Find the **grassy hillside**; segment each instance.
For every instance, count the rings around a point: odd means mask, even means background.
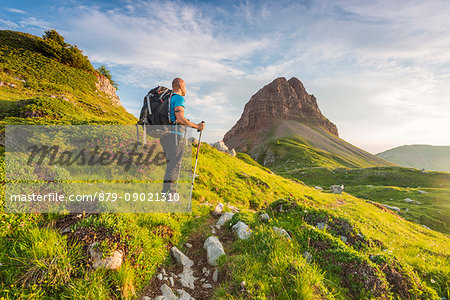
[[[91,123],[106,124],[135,124],[136,119],[121,106],[113,105],[110,98],[103,92],[97,89],[96,84],[100,75],[92,68],[87,70],[61,63],[58,59],[51,57],[38,46],[44,39],[38,37],[17,32],[1,30],[0,38],[0,125],[23,123],[35,124],[48,123],[85,124]]]
[[[88,298],[111,296],[130,299],[152,279],[158,266],[169,258],[167,247],[177,245],[184,250],[183,241],[202,228],[202,224],[209,218],[210,206],[204,204],[220,202],[232,204],[244,210],[232,221],[245,220],[254,231],[250,240],[232,242],[225,251],[229,254],[222,264],[222,268],[232,273],[215,292],[215,297],[241,298],[247,297],[277,298],[287,296],[292,298],[311,297],[325,299],[374,296],[387,295],[407,295],[411,298],[437,299],[437,295],[447,295],[450,276],[449,237],[407,221],[398,215],[348,194],[338,195],[320,191],[273,174],[256,165],[251,165],[238,158],[233,158],[204,144],[201,150],[198,178],[194,192],[193,214],[107,214],[79,216],[41,215],[19,215],[1,214],[0,277],[4,287],[0,295],[11,299],[18,295],[64,297],[71,298],[83,295]],[[109,249],[125,249],[125,264],[117,271],[90,270],[86,253],[87,244],[94,240],[101,241]],[[284,228],[292,235],[292,242],[278,238],[271,230],[272,226]],[[258,213],[266,210],[272,217],[269,224],[260,223]],[[245,294],[235,288],[243,279],[248,283]],[[328,228],[321,231],[314,227],[319,222],[328,222]],[[71,223],[71,234],[61,235],[61,229]],[[312,261],[308,264],[302,254],[307,250],[312,256]],[[343,243],[339,236],[347,236],[349,243]]]
[[[244,154],[232,157],[204,144],[201,148],[191,214],[6,214],[3,210],[5,174],[4,169],[4,147],[0,146],[0,299],[139,299],[150,290],[159,269],[173,265],[168,249],[174,245],[186,252],[185,242],[197,236],[200,247],[193,252],[204,260],[206,255],[201,247],[205,238],[212,234],[209,225],[216,221],[209,213],[217,202],[234,205],[242,210],[218,233],[229,238],[224,243],[227,256],[220,260],[221,280],[209,294],[211,298],[224,299],[360,299],[438,299],[449,296],[450,265],[449,256],[450,242],[448,236],[406,220],[400,215],[347,193],[340,195],[314,189],[296,179],[282,177],[263,167]],[[94,72],[68,64],[42,51],[39,38],[11,32],[1,32],[2,40],[0,55],[0,73],[3,84],[0,88],[1,110],[0,125],[23,123],[29,124],[60,123],[133,124],[135,119],[121,107],[113,105],[106,95],[96,90]],[[88,249],[95,241],[105,257],[119,249],[123,254],[124,262],[118,270],[93,269]],[[239,220],[245,221],[253,231],[249,240],[237,240],[228,227]],[[447,178],[429,173],[428,180],[438,182],[426,189],[448,188]],[[273,233],[273,226],[284,228],[293,239],[288,240]],[[425,187],[425,177],[418,177],[409,187],[416,188],[415,183]],[[271,218],[267,223],[261,222],[258,215],[266,211]],[[322,231],[317,228],[319,221],[328,225]],[[374,182],[386,180],[381,174]],[[410,179],[406,178],[401,184],[408,184]]]
[[[412,167],[421,169],[450,172],[450,146],[413,145],[403,145],[377,154],[377,156],[400,165],[407,167]]]
[[[448,234],[450,233],[450,211],[449,207],[450,191],[450,173],[421,171],[416,169],[397,167],[376,167],[359,169],[341,168],[332,169],[322,168],[305,168],[287,172],[279,172],[284,177],[298,179],[312,186],[319,186],[326,189],[335,184],[344,184],[346,192],[358,197],[401,208],[399,214],[407,219],[429,227],[435,230]],[[415,203],[404,202],[408,198],[413,199]]]
[[[260,139],[262,143],[247,152],[261,164],[277,172],[293,170],[297,168],[312,167],[326,167],[330,168],[341,167],[348,167],[352,168],[390,165],[394,164],[373,155],[348,143],[341,139],[317,127],[307,125],[294,121],[285,120],[277,123],[278,124],[266,132]]]

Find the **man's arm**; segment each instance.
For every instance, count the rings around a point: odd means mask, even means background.
[[[185,118],[184,113],[184,107],[182,106],[176,106],[174,109],[176,120],[178,124],[189,126],[195,128],[199,130],[204,130],[205,124],[206,123],[202,123],[196,124],[192,122]]]

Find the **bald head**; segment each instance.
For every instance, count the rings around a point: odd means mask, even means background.
[[[186,92],[186,85],[184,80],[180,78],[176,77],[178,78],[174,78],[172,82],[172,88],[173,92],[174,92],[181,95],[181,96],[185,96]]]

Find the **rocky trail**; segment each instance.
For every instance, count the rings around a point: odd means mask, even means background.
[[[141,294],[141,299],[145,300],[156,299],[160,300],[165,299],[210,299],[213,292],[220,284],[230,277],[225,270],[219,270],[216,260],[223,254],[227,255],[224,249],[227,249],[236,238],[232,231],[224,226],[217,225],[222,224],[231,219],[233,213],[227,212],[222,213],[223,205],[219,204],[203,225],[203,229],[191,235],[183,246],[181,250],[174,246],[170,250],[172,264],[161,265],[155,276]]]

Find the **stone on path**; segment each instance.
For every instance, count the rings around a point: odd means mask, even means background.
[[[224,205],[223,204],[219,202],[216,206],[213,212],[211,213],[215,216],[219,216],[222,212],[224,208]]]
[[[216,225],[216,227],[220,228],[222,226],[228,221],[231,220],[234,214],[235,213],[227,212],[223,212],[221,216],[217,222]]]
[[[213,273],[212,278],[214,282],[217,282],[218,280],[219,270],[220,269],[216,268]]]
[[[178,273],[178,278],[181,283],[183,287],[188,287],[186,288],[195,289],[194,282],[197,278],[193,276],[193,271],[191,268],[194,264],[195,263],[191,260],[174,246],[171,249],[172,254],[178,263],[180,263],[183,267],[183,272],[179,274]]]
[[[203,248],[207,251],[207,259],[208,263],[212,266],[218,266],[217,261],[217,260],[220,256],[225,255],[225,252],[222,245],[216,236],[210,236],[205,240]]]
[[[184,267],[190,267],[194,265],[194,262],[191,260],[178,249],[178,248],[174,246],[171,248],[171,252],[173,256],[176,260],[179,263]]]

